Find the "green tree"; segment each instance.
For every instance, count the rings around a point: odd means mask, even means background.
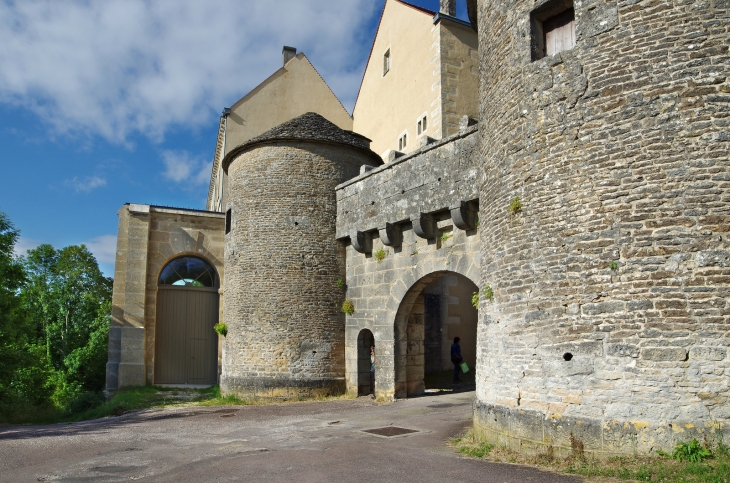
[[[22,260],[14,255],[14,250],[19,234],[5,214],[0,211],[0,418],[7,418],[15,411],[28,405],[37,406],[47,404],[50,391],[48,381],[50,373],[42,353],[35,349],[33,328],[22,303],[20,292],[26,281]]]
[[[5,214],[0,211],[0,408],[7,408],[13,401],[11,385],[16,369],[21,366],[23,361],[23,349],[25,321],[21,309],[21,303],[18,292],[24,281],[24,275],[22,266],[14,254],[14,250],[19,234]]]
[[[36,324],[35,334],[55,372],[55,387],[54,402],[62,406],[86,391],[102,391],[104,382],[112,288],[112,279],[103,276],[94,257],[84,245],[68,247],[58,250],[49,245],[43,245],[28,251],[26,262],[27,282],[23,289],[23,301]]]

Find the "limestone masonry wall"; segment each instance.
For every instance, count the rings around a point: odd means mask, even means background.
[[[335,240],[336,185],[358,174],[361,165],[373,163],[378,157],[371,152],[342,144],[292,140],[277,140],[242,151],[231,161],[228,169],[232,220],[231,232],[226,235],[226,283],[224,289],[223,317],[228,326],[228,335],[225,341],[221,388],[224,393],[260,397],[293,397],[344,392],[345,353],[344,344],[344,314],[340,311],[341,293],[336,281],[345,277],[345,247]]]
[[[571,432],[595,453],[649,453],[656,449],[671,449],[677,440],[730,438],[730,234],[730,91],[728,43],[730,16],[727,0],[587,0],[574,2],[577,45],[572,49],[532,62],[530,51],[530,11],[546,2],[521,0],[486,0],[479,2],[482,168],[479,182],[481,233],[481,279],[494,289],[495,303],[481,302],[475,421],[477,432],[487,440],[535,450],[542,446],[568,447]],[[519,196],[521,211],[514,213],[507,208]]]
[[[364,233],[385,228],[387,223],[395,225],[416,219],[422,214],[427,214],[450,208],[460,208],[462,202],[472,202],[478,199],[476,180],[478,176],[479,140],[476,126],[471,126],[448,138],[423,147],[415,152],[367,172],[337,187],[337,238],[341,239],[350,236],[355,232]]]
[[[465,127],[461,132],[359,176],[337,187],[337,237],[350,239],[347,252],[346,298],[352,302],[356,311],[346,319],[346,374],[348,391],[356,392],[358,387],[358,336],[365,328],[374,334],[377,360],[375,390],[377,397],[385,400],[416,395],[423,391],[423,374],[425,358],[422,290],[445,275],[459,273],[479,285],[479,232],[476,221],[476,163],[479,155],[477,127]],[[450,318],[448,304],[471,303],[451,296],[444,299],[446,319]],[[385,255],[380,261],[374,254],[379,252]],[[454,316],[450,322],[457,324],[461,322]]]

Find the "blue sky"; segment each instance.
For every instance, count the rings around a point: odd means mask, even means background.
[[[0,208],[22,232],[17,253],[45,242],[58,247],[84,243],[93,251],[106,275],[113,275],[118,209],[127,202],[203,209],[221,108],[231,105],[280,67],[282,45],[292,45],[305,53],[348,109],[352,109],[384,0],[210,0],[0,0]],[[414,4],[437,11],[439,0],[413,0]],[[464,0],[458,3],[458,17],[466,18]]]

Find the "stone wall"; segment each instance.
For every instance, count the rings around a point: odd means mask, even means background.
[[[137,204],[126,204],[120,210],[112,306],[112,318],[109,336],[109,354],[106,387],[107,391],[114,391],[120,388],[154,383],[155,318],[158,277],[163,267],[174,258],[185,255],[193,255],[204,259],[217,269],[219,277],[223,280],[223,242],[224,214]]]
[[[231,232],[226,235],[225,263],[227,276],[223,312],[229,331],[225,343],[221,388],[224,393],[244,396],[292,398],[333,393],[344,393],[345,352],[344,315],[340,310],[342,291],[336,282],[345,278],[345,247],[335,240],[336,185],[356,175],[362,166],[380,162],[373,152],[342,144],[303,140],[276,140],[246,148],[232,158],[228,168],[232,222]]]
[[[728,79],[728,3],[724,1],[575,1],[577,45],[573,49],[532,62],[530,40],[530,11],[545,1],[486,0],[479,2],[482,164],[480,181],[481,278],[494,289],[495,303],[481,302],[475,421],[476,432],[490,441],[536,452],[546,445],[568,449],[571,432],[594,453],[650,453],[693,438],[714,440],[730,433],[730,335],[730,242],[730,164],[728,160],[730,113],[730,83]],[[516,196],[521,204],[520,212],[508,208]]]
[[[478,45],[477,36],[471,27],[449,19],[441,19],[438,31],[439,37],[438,43],[440,56],[440,93],[439,106],[441,110],[442,134],[441,138],[450,136],[459,132],[461,118],[465,115],[475,119],[479,117],[478,106],[479,75],[478,68]]]
[[[356,392],[358,383],[358,335],[364,328],[374,333],[376,352],[376,396],[384,401],[422,392],[426,349],[424,345],[424,289],[446,275],[461,274],[479,286],[479,229],[475,214],[477,199],[475,181],[477,174],[474,164],[478,158],[476,127],[465,127],[461,132],[366,173],[337,187],[337,237],[351,240],[347,248],[347,290],[344,297],[353,303],[355,311],[346,321],[346,374],[348,391]],[[448,307],[439,308],[448,321]],[[442,302],[455,302],[447,296]]]
[[[466,205],[478,200],[477,186],[479,152],[477,126],[464,127],[460,132],[445,139],[422,147],[414,152],[358,176],[337,187],[337,239],[357,237],[356,232],[369,233],[385,229],[388,224],[397,230],[399,224],[407,223],[433,213],[449,209],[464,210],[464,216],[473,217],[476,212],[476,204]]]
[[[217,270],[221,288],[224,283],[224,268],[223,264],[225,219],[223,213],[204,212],[171,208],[152,207],[150,215],[150,229],[147,257],[147,269],[145,311],[145,346],[146,384],[154,384],[155,340],[155,329],[158,279],[162,270],[171,260],[186,255],[198,257],[208,262]]]

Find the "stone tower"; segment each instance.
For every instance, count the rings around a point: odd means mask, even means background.
[[[223,302],[223,318],[229,328],[224,347],[221,387],[223,393],[260,397],[292,397],[345,392],[344,365],[345,318],[340,309],[345,294],[336,281],[345,279],[345,249],[335,238],[336,197],[335,186],[358,175],[362,165],[377,166],[383,163],[369,148],[369,140],[351,132],[342,130],[319,115],[307,113],[250,140],[229,152],[223,163],[229,182],[225,254],[226,274]]]
[[[730,161],[730,90],[727,41],[730,12],[727,0],[696,2],[662,1],[483,0],[478,3],[480,41],[482,168],[480,187],[482,282],[494,289],[494,302],[481,301],[475,429],[485,439],[530,451],[549,445],[569,449],[571,434],[595,453],[649,453],[693,438],[713,440],[730,436],[730,331]]]

